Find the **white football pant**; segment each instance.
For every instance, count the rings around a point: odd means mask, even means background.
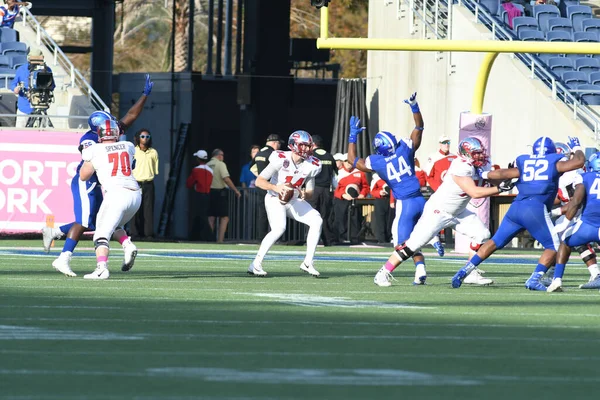
[[[104,195],[103,201],[98,213],[96,220],[96,230],[92,239],[105,238],[109,240],[116,229],[123,226],[132,219],[138,210],[141,204],[141,190],[137,190],[133,191],[125,188],[110,188]]]

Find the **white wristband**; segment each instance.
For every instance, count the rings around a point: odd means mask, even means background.
[[[558,207],[551,210],[551,215],[555,217],[558,217],[562,215],[562,212],[561,207]]]
[[[489,179],[488,178],[489,171],[485,171],[481,173],[481,178],[485,180]]]
[[[572,152],[580,151],[584,152],[583,148],[580,146],[576,146],[572,148]]]

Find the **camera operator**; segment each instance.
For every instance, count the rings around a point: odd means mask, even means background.
[[[41,50],[36,48],[31,48],[27,57],[28,63],[24,64],[17,68],[14,79],[11,84],[11,89],[18,95],[16,127],[26,127],[30,114],[44,114],[53,100],[53,91],[55,87],[51,69],[45,64],[43,54]]]

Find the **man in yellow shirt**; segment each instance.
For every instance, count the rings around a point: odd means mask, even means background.
[[[214,233],[216,218],[219,218],[219,229],[217,243],[223,243],[229,220],[228,210],[229,204],[229,191],[227,187],[233,191],[238,198],[242,195],[235,186],[232,181],[226,165],[223,161],[224,157],[224,152],[220,149],[215,149],[212,153],[212,158],[207,164],[213,171],[213,180],[211,185],[209,213],[209,224]]]
[[[159,159],[158,152],[152,146],[152,138],[149,129],[141,129],[135,134],[134,141],[136,145],[135,150],[135,167],[133,170],[133,175],[138,182],[142,190],[142,202],[138,211],[130,223],[129,229],[131,236],[138,238],[143,237],[147,239],[154,237],[154,205],[155,199],[154,178],[159,172]]]

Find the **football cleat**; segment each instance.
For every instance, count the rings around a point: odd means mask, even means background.
[[[249,275],[259,276],[263,277],[267,275],[267,272],[263,270],[261,265],[257,263],[253,262],[249,265],[248,271],[247,271]]]
[[[133,266],[137,255],[137,248],[133,243],[129,243],[124,249],[124,260],[122,266],[122,271],[125,272],[129,271]]]
[[[590,278],[590,280],[586,283],[579,286],[580,289],[600,289],[600,275],[598,275],[594,278]]]
[[[552,282],[547,288],[547,292],[563,292],[562,285],[562,279],[560,278],[554,278]]]
[[[307,264],[303,262],[300,266],[300,269],[315,277],[319,277],[320,275],[320,273],[311,265],[307,265]]]
[[[62,252],[59,257],[55,259],[52,263],[53,268],[57,271],[62,273],[68,277],[76,277],[76,274],[71,270],[70,266],[70,262],[72,254],[71,252]]]
[[[475,269],[463,279],[463,283],[483,286],[487,286],[493,284],[494,282],[493,280],[488,278],[484,278],[482,275],[483,272],[477,269]]]
[[[41,231],[43,236],[43,247],[45,252],[48,253],[50,250],[51,245],[53,240],[58,239],[59,239],[65,234],[57,228],[44,227]]]
[[[107,267],[105,266],[97,266],[95,270],[92,273],[84,275],[84,279],[93,280],[105,280],[109,278],[109,271]]]
[[[425,285],[427,277],[426,273],[426,269],[424,264],[419,264],[416,268],[415,273],[415,277],[413,283],[413,285]]]
[[[444,257],[445,253],[445,250],[443,244],[439,241],[437,241],[433,243],[433,246],[437,252],[440,257]]]
[[[391,281],[394,280],[394,279],[390,272],[383,266],[377,273],[374,278],[374,283],[377,285],[381,287],[387,287],[391,286]]]
[[[467,273],[466,268],[463,267],[454,275],[451,281],[452,288],[460,288],[463,282],[467,275]]]
[[[540,277],[536,275],[537,276],[533,276],[528,279],[525,284],[525,288],[530,289],[528,290],[543,291],[547,291],[547,289],[540,281]]]

